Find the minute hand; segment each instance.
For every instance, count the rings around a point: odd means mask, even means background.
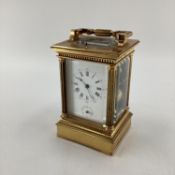
[[[85,86],[86,84],[82,78],[75,76],[75,78],[82,82]]]
[[[89,88],[87,89],[90,97],[94,102],[96,102],[94,97],[91,92]]]

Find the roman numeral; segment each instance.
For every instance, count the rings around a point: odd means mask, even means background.
[[[89,100],[89,98],[90,97],[86,96],[86,100]]]
[[[86,76],[89,76],[89,72],[87,70],[86,72]]]
[[[101,91],[102,89],[99,87],[96,88],[96,89]]]
[[[78,87],[74,89],[76,90],[74,91],[79,92],[80,89]]]
[[[97,83],[101,82],[101,80],[97,80],[97,81],[94,82]]]
[[[80,97],[83,97],[85,95],[82,93],[80,93]]]
[[[76,82],[72,83],[75,85],[78,85],[78,83]]]
[[[96,73],[96,72],[92,75],[92,79],[95,77]]]
[[[79,74],[80,72],[81,77],[83,77],[83,74],[80,70]]]
[[[95,92],[95,95],[98,97],[101,95],[97,92]]]

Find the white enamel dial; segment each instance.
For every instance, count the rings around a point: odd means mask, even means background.
[[[105,122],[106,118],[107,95],[108,73],[108,69],[107,65],[103,64],[77,60],[67,60],[66,63],[66,85],[67,103],[67,107],[68,113],[84,118],[100,122]]]
[[[79,69],[79,73],[78,71],[76,75],[75,73],[73,79],[74,90],[76,94],[77,92],[77,97],[83,100],[88,103],[90,102],[93,103],[93,102],[96,103],[102,96],[102,92],[105,90],[102,87],[102,80],[97,78],[96,72],[90,72],[88,68],[87,68],[84,70]]]

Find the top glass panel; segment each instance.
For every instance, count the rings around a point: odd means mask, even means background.
[[[83,35],[79,37],[78,44],[85,46],[95,46],[100,48],[102,47],[109,48],[111,49],[116,47],[117,45],[117,40],[113,37],[106,37],[90,36]]]

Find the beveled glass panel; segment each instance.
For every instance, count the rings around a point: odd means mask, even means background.
[[[101,123],[106,123],[107,103],[108,81],[108,65],[106,64],[97,63],[85,61],[69,59],[67,59],[65,69],[66,67],[66,84],[67,110],[68,114],[70,114],[86,119]]]
[[[128,93],[129,73],[130,61],[129,57],[128,57],[124,59],[117,65],[116,74],[117,81],[116,82],[116,92],[114,112],[114,122],[117,121],[126,108],[127,107]]]

